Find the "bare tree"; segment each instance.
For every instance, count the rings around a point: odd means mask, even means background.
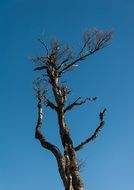
[[[37,64],[34,70],[37,71],[42,71],[40,76],[34,83],[34,87],[36,94],[38,102],[38,118],[36,127],[35,132],[35,138],[39,140],[42,147],[52,152],[56,159],[59,172],[61,179],[62,179],[65,190],[84,190],[84,185],[79,172],[79,167],[77,158],[76,153],[81,150],[84,146],[95,139],[100,131],[104,125],[104,116],[106,108],[100,112],[99,119],[100,117],[100,122],[98,126],[95,130],[93,134],[79,144],[75,146],[72,138],[66,123],[65,116],[66,112],[71,111],[72,109],[85,103],[88,101],[95,101],[97,97],[88,97],[82,100],[81,97],[79,97],[71,103],[68,103],[68,97],[71,91],[63,82],[63,76],[65,72],[68,72],[76,67],[79,63],[84,61],[88,57],[98,51],[107,46],[112,36],[112,32],[105,32],[95,29],[89,32],[85,32],[83,36],[83,44],[79,51],[79,52],[76,56],[70,47],[66,47],[60,44],[57,40],[53,39],[50,46],[47,46],[45,42],[41,39],[38,40],[43,46],[45,50],[45,55],[33,57],[33,62]],[[48,107],[54,111],[57,115],[60,139],[64,150],[63,152],[55,145],[49,142],[46,137],[41,131],[43,120],[43,107]],[[48,98],[48,93],[52,94],[54,98]],[[44,80],[48,84],[44,86]]]

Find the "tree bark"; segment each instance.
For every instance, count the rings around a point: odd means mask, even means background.
[[[79,173],[79,169],[77,160],[74,147],[73,146],[73,142],[70,134],[68,129],[66,125],[64,113],[64,106],[65,102],[61,87],[58,83],[58,75],[56,79],[56,77],[51,79],[53,88],[53,92],[57,103],[57,114],[59,127],[62,144],[64,148],[65,162],[65,171],[68,181],[68,190],[83,190],[84,186],[81,178]]]
[[[45,49],[46,55],[41,56],[37,56],[33,61],[39,65],[33,70],[43,70],[44,72],[39,79],[35,84],[35,90],[37,94],[38,102],[38,118],[36,127],[35,132],[35,137],[39,140],[42,147],[52,152],[56,159],[58,168],[65,190],[84,190],[84,185],[82,179],[80,175],[77,157],[75,152],[80,150],[88,143],[96,138],[99,132],[104,126],[104,118],[105,108],[100,114],[100,123],[93,134],[88,138],[75,147],[74,147],[73,143],[73,139],[72,139],[68,128],[66,124],[65,115],[66,112],[69,111],[75,107],[83,104],[88,101],[92,101],[96,100],[96,97],[92,98],[87,98],[81,101],[80,97],[70,104],[66,105],[68,95],[70,91],[67,87],[63,85],[63,81],[61,79],[65,72],[69,71],[76,66],[79,62],[83,62],[86,58],[108,45],[110,38],[111,40],[112,32],[105,32],[94,29],[91,33],[85,33],[84,38],[84,43],[82,47],[78,53],[78,55],[74,54],[72,50],[70,52],[70,48],[61,46],[56,40],[52,41],[50,50],[42,39],[39,40]],[[43,114],[43,103],[54,111],[56,111],[59,128],[59,133],[64,152],[62,153],[58,147],[48,141],[41,131],[42,126]],[[43,88],[40,81],[46,81],[49,86],[54,97],[55,103],[48,99],[46,94],[46,90],[43,82]]]

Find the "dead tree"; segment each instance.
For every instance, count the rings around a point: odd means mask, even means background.
[[[34,86],[38,102],[37,109],[38,107],[38,118],[36,127],[35,132],[35,138],[39,140],[42,147],[52,152],[56,159],[59,173],[64,185],[64,190],[83,190],[84,186],[83,182],[80,176],[78,162],[76,153],[81,150],[84,146],[95,139],[100,131],[104,126],[104,116],[106,109],[100,112],[99,119],[100,117],[100,122],[98,126],[92,135],[85,140],[79,144],[75,146],[72,138],[66,123],[65,116],[66,112],[67,112],[78,106],[82,105],[88,101],[95,101],[97,97],[89,97],[83,100],[79,97],[71,103],[68,103],[68,97],[70,93],[70,89],[63,83],[63,76],[65,72],[68,72],[76,67],[79,63],[84,61],[86,58],[100,50],[108,45],[111,39],[112,33],[110,32],[104,32],[96,29],[92,31],[84,33],[83,42],[82,46],[79,51],[77,55],[75,55],[71,48],[62,45],[56,40],[52,40],[50,46],[47,46],[45,42],[41,39],[38,40],[42,45],[45,51],[45,55],[33,57],[33,62],[37,64],[34,70],[37,71],[41,71],[40,77],[35,81]],[[48,107],[54,111],[57,115],[58,125],[59,129],[59,133],[64,152],[63,152],[55,145],[49,142],[46,137],[41,130],[43,122],[44,107]],[[52,99],[48,98],[48,89],[44,84],[44,80],[50,88],[49,89],[54,97]]]

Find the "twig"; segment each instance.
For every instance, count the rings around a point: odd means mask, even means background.
[[[82,101],[78,102],[81,98],[80,96],[79,98],[78,98],[72,103],[67,106],[64,111],[65,112],[72,109],[76,106],[82,105],[83,104],[87,102],[85,101],[95,101],[97,98],[96,97],[92,98],[87,98]]]

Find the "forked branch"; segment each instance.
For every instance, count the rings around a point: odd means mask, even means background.
[[[106,107],[102,112],[101,111],[99,115],[100,119],[100,123],[98,127],[96,129],[92,136],[91,136],[85,140],[86,141],[81,142],[81,144],[75,147],[75,151],[78,151],[83,148],[83,146],[90,142],[91,141],[95,140],[98,135],[98,134],[100,131],[104,126],[104,115],[106,111]]]
[[[58,148],[58,147],[47,141],[45,137],[43,135],[41,131],[43,117],[42,102],[42,96],[39,90],[37,95],[38,99],[38,117],[35,133],[35,138],[39,140],[42,146],[43,147],[48,150],[52,152],[55,157],[56,158],[59,171],[61,177],[65,186],[67,185],[67,181],[65,171],[64,161],[64,157]]]
[[[67,111],[71,110],[72,109],[76,106],[82,105],[83,104],[87,102],[85,101],[94,101],[98,98],[94,97],[92,98],[90,97],[85,99],[81,101],[78,101],[82,98],[80,97],[78,98],[74,101],[74,102],[70,104],[65,108],[64,113]]]

